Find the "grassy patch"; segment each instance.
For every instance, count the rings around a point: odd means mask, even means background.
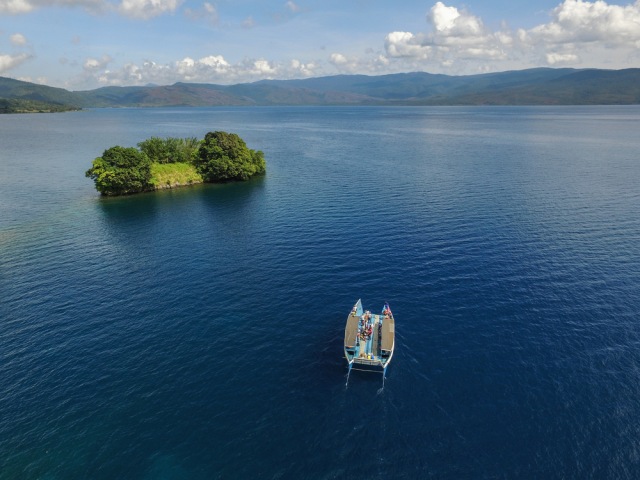
[[[202,176],[198,173],[193,165],[185,163],[169,163],[165,164],[153,163],[151,166],[151,179],[150,183],[157,188],[161,188],[173,185],[186,185],[204,182]]]

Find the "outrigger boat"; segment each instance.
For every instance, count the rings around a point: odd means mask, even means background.
[[[349,314],[345,328],[344,347],[345,357],[348,363],[347,385],[351,369],[378,372],[383,372],[383,386],[386,375],[386,370],[392,358],[395,344],[395,321],[388,303],[384,304],[381,314],[373,314],[369,311],[363,311],[361,300],[358,300]]]

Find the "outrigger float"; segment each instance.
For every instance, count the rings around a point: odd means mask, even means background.
[[[351,370],[382,372],[383,376],[383,387],[387,368],[392,358],[395,344],[395,321],[388,303],[384,304],[381,314],[373,314],[369,311],[364,311],[360,298],[354,306],[348,317],[345,329],[344,346],[345,357],[348,362],[347,386]]]

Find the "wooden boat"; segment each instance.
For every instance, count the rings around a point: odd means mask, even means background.
[[[389,306],[386,302],[380,314],[373,314],[369,311],[364,311],[360,300],[358,300],[352,309],[347,319],[344,340],[344,350],[350,374],[351,369],[383,372],[383,381],[386,374],[386,370],[393,356],[395,341],[395,321]]]

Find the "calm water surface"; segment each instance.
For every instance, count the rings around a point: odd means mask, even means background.
[[[640,107],[514,108],[315,108],[119,109],[44,115],[0,116],[0,479],[130,479],[349,478],[472,478],[640,478]],[[239,185],[210,185],[115,199],[101,199],[84,173],[94,158],[113,145],[131,146],[151,136],[203,137],[210,130],[233,131],[266,155],[268,175]],[[354,373],[345,389],[346,367],[341,350],[346,313],[360,296],[366,308],[377,310],[388,299],[397,318],[397,348],[384,389],[379,376]]]

